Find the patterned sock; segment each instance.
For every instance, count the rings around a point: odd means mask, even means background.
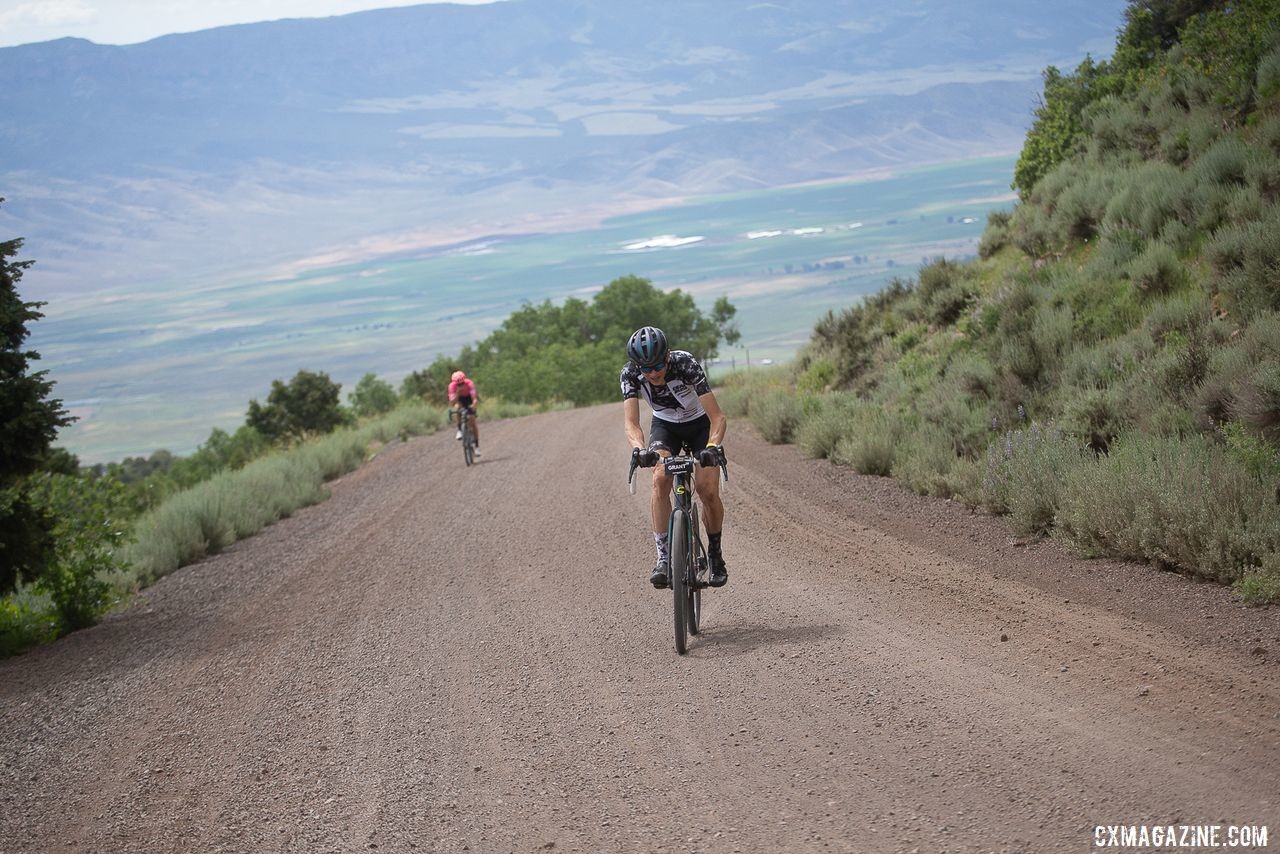
[[[666,561],[669,560],[669,547],[668,534],[664,532],[660,534],[655,532],[653,535],[659,561],[660,560]]]

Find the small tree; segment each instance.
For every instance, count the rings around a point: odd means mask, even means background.
[[[307,435],[328,433],[349,420],[340,405],[340,384],[333,382],[327,373],[301,370],[287,384],[274,379],[265,407],[255,399],[250,402],[246,420],[249,426],[272,441],[299,439]]]
[[[439,356],[428,368],[410,373],[402,382],[400,393],[404,399],[420,399],[434,405],[445,405],[447,401],[447,391],[452,372],[457,369],[456,360],[443,356]]]
[[[29,334],[28,324],[41,318],[41,302],[23,302],[17,291],[17,284],[32,261],[12,261],[22,246],[20,238],[0,242],[0,593],[12,589],[21,573],[33,578],[43,571],[53,551],[53,521],[33,507],[22,481],[41,467],[59,428],[72,422],[59,400],[50,397],[54,383],[46,378],[47,371],[31,371],[31,363],[39,358],[38,352],[22,349]]]
[[[378,378],[374,373],[370,372],[363,376],[349,396],[349,405],[358,417],[366,417],[380,415],[390,411],[395,408],[398,399],[395,391],[390,384]]]

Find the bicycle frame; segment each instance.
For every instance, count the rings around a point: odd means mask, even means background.
[[[668,525],[669,542],[673,542],[678,514],[684,514],[688,523],[683,527],[687,534],[687,554],[693,557],[692,571],[686,573],[686,579],[694,591],[709,585],[705,584],[706,552],[700,535],[699,518],[693,474],[696,462],[693,458],[681,455],[666,458],[660,463],[673,479],[673,509]],[[673,565],[672,573],[678,569]]]
[[[475,409],[471,406],[461,406],[457,409],[450,409],[448,413],[451,420],[456,414],[458,430],[462,431],[464,460],[467,466],[473,465],[474,459]]]
[[[673,480],[673,504],[668,526],[668,542],[670,546],[670,586],[673,592],[675,643],[678,654],[687,652],[687,635],[700,633],[701,591],[709,586],[707,553],[701,537],[694,474],[697,461],[689,455],[676,455],[661,459],[659,463]],[[634,473],[638,466],[637,457],[633,454],[628,480],[629,489],[634,494]],[[727,464],[721,451],[718,461],[722,476],[727,482]]]
[[[456,418],[456,422],[458,429],[462,429],[462,420],[464,416],[469,420],[474,420],[476,413],[474,406],[461,406],[456,409],[450,409],[448,414],[451,419]]]

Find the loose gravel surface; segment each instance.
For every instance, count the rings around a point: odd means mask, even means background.
[[[725,545],[731,583],[704,596],[704,630],[683,658],[673,652],[670,594],[648,587],[647,489],[628,496],[619,405],[486,424],[482,460],[467,470],[450,432],[388,446],[368,465],[334,485],[332,499],[159,583],[98,626],[0,664],[0,850],[13,851],[1070,851],[1092,850],[1098,825],[1268,825],[1273,848],[1280,833],[1280,610],[1242,607],[1227,590],[1136,565],[1072,559],[1051,542],[1019,544],[992,518],[763,443],[740,423],[730,425]]]

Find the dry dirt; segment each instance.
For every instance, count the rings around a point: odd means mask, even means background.
[[[6,851],[1065,851],[1091,850],[1095,826],[1117,824],[1252,824],[1280,837],[1280,610],[1242,607],[1225,589],[1139,566],[1072,559],[1052,543],[1016,544],[1000,521],[762,443],[741,424],[730,425],[725,547],[731,584],[705,596],[704,632],[684,658],[673,652],[670,593],[651,590],[646,494],[627,495],[620,406],[609,406],[486,425],[481,464],[464,470],[458,445],[447,432],[388,447],[369,465],[334,485],[332,498],[152,587],[132,607],[58,643],[0,663],[0,848]]]

